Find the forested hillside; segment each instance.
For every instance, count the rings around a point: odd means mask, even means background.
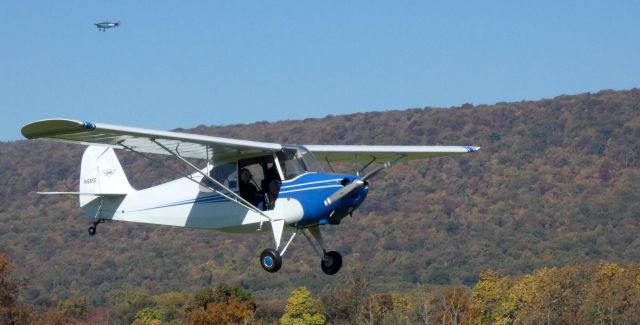
[[[272,245],[270,234],[249,236],[166,227],[116,223],[102,224],[96,237],[88,237],[87,224],[74,197],[37,196],[35,190],[76,191],[83,146],[33,141],[0,142],[0,250],[12,259],[15,277],[24,280],[23,300],[45,309],[62,300],[86,296],[91,306],[110,305],[122,290],[141,290],[151,295],[172,291],[194,292],[223,282],[241,287],[259,299],[284,302],[294,288],[305,286],[318,295],[350,286],[355,275],[367,279],[372,291],[409,291],[420,285],[475,285],[482,270],[491,269],[507,275],[525,274],[541,268],[580,263],[611,262],[626,264],[640,261],[640,89],[565,96],[547,100],[441,109],[430,108],[356,114],[298,121],[225,126],[204,126],[182,131],[261,141],[313,144],[384,144],[475,145],[483,147],[477,154],[401,163],[373,178],[369,197],[363,206],[339,226],[326,226],[326,240],[330,248],[342,252],[346,263],[338,275],[329,278],[319,270],[319,259],[305,241],[297,238],[286,253],[282,270],[275,275],[262,271],[257,258],[261,250]],[[135,188],[165,182],[171,175],[136,155],[117,152]],[[167,159],[167,165],[176,169],[182,168],[179,163]],[[201,123],[215,125],[215,113]]]

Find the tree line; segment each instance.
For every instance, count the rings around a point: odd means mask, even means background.
[[[181,324],[319,324],[441,324],[445,325],[490,324],[631,324],[640,322],[640,264],[621,266],[614,263],[581,264],[539,269],[532,273],[518,276],[502,275],[492,270],[482,271],[475,287],[422,285],[405,292],[375,292],[371,288],[370,278],[361,273],[350,278],[347,287],[314,295],[304,286],[292,291],[284,307],[278,301],[260,300],[241,287],[224,284],[204,288],[195,293],[181,292],[168,292],[156,295],[129,288],[117,289],[110,293],[110,306],[93,307],[83,295],[58,301],[55,307],[43,310],[21,301],[20,290],[24,288],[11,274],[11,262],[0,252],[0,324],[133,324],[138,325]]]

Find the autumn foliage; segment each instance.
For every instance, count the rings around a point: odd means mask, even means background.
[[[493,271],[482,272],[479,283],[473,289],[473,306],[480,314],[479,323],[484,324],[541,324],[584,324],[588,323],[625,324],[638,322],[640,313],[640,265],[634,264],[627,267],[607,263],[593,266],[573,265],[557,268],[544,268],[520,277],[499,276]]]
[[[339,274],[329,279],[319,270],[318,257],[304,240],[295,239],[288,250],[282,269],[274,275],[262,271],[256,257],[273,242],[270,232],[251,236],[199,230],[114,222],[100,225],[97,236],[87,236],[87,222],[73,197],[36,196],[35,191],[77,191],[82,146],[36,141],[0,142],[0,249],[12,260],[12,270],[1,295],[3,317],[19,317],[25,305],[51,323],[72,323],[79,319],[88,323],[183,322],[193,312],[207,320],[210,308],[228,308],[235,321],[252,317],[277,323],[292,292],[302,286],[321,299],[326,320],[333,324],[389,323],[399,319],[414,323],[518,322],[522,323],[623,322],[638,312],[631,279],[640,256],[640,89],[624,91],[605,91],[540,100],[475,106],[470,104],[446,109],[424,108],[395,111],[362,113],[296,121],[260,122],[248,125],[202,126],[183,131],[217,136],[284,143],[481,145],[479,153],[456,157],[399,163],[371,179],[368,200],[338,227],[323,227],[323,236],[330,249],[343,253],[345,264]],[[120,150],[116,152],[134,188],[142,188],[169,180],[175,175],[143,158]],[[251,293],[256,308],[242,300],[211,301],[194,307],[192,300],[199,292],[225,282]],[[168,158],[163,166],[185,173],[181,163]],[[337,171],[354,172],[354,165],[335,165]],[[216,123],[214,117],[203,117],[203,125]]]

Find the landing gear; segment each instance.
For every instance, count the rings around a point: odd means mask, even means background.
[[[335,251],[329,251],[331,252],[325,253],[321,261],[321,267],[324,273],[328,275],[333,275],[337,273],[340,269],[342,265],[342,258],[341,254]]]
[[[322,255],[322,259],[320,264],[323,272],[328,275],[333,275],[337,273],[340,269],[342,265],[342,258],[341,254],[335,251],[327,252],[324,248],[324,242],[318,225],[312,227],[306,228],[315,240],[315,243],[303,232],[306,238],[318,255]],[[322,250],[322,253],[316,248],[316,242]]]
[[[269,248],[264,250],[260,256],[260,263],[263,269],[271,273],[277,272],[282,267],[282,256],[297,233],[301,232],[308,241],[316,253],[322,256],[321,267],[324,273],[328,275],[334,275],[339,271],[342,265],[342,258],[341,254],[335,251],[331,251],[327,252],[324,248],[321,232],[318,226],[314,226],[307,228],[299,228],[291,237],[285,246],[279,253],[277,249]],[[317,246],[319,246],[323,250],[320,252]],[[307,230],[311,236],[306,235]],[[279,246],[279,240],[277,240],[277,246]],[[310,238],[312,236],[316,243]]]
[[[264,250],[261,254],[260,259],[261,266],[268,272],[272,273],[276,272],[281,268],[282,264],[282,259],[280,254],[274,249],[269,248]]]
[[[97,230],[97,226],[99,223],[103,223],[106,221],[103,219],[99,219],[93,222],[92,223],[92,227],[91,225],[88,229],[89,236],[90,234],[92,236],[96,234]]]

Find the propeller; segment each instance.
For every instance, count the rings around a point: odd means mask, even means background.
[[[341,199],[342,198],[350,193],[354,190],[361,187],[365,186],[366,182],[361,179],[357,179],[352,182],[346,185],[342,188],[338,190],[331,195],[327,198],[324,201],[325,206],[329,206],[330,205],[334,202]]]
[[[361,179],[356,179],[352,182],[347,184],[348,180],[347,179],[343,180],[344,187],[338,190],[332,194],[327,198],[324,201],[325,206],[328,206],[337,201],[341,199],[356,189],[363,187],[367,184],[366,180],[374,176],[382,170],[390,166],[389,162],[379,166],[374,169],[368,173],[364,175]]]

